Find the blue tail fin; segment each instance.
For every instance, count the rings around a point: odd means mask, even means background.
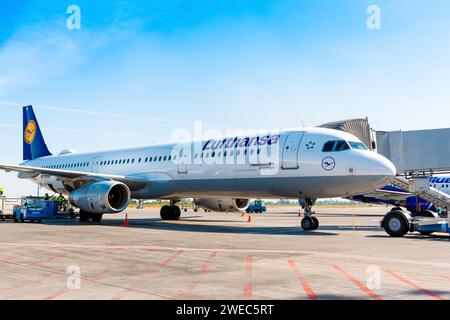
[[[40,129],[35,115],[32,106],[24,106],[23,109],[23,160],[30,160],[38,158],[45,156],[51,155],[48,149],[44,140]]]

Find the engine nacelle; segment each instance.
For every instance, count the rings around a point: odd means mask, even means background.
[[[230,212],[234,212],[243,211],[247,209],[250,203],[250,199],[201,199],[195,198],[194,203],[196,206],[214,211],[224,212],[225,211]]]
[[[130,201],[131,192],[127,186],[121,182],[111,181],[106,181],[102,182],[97,182],[86,185],[69,193],[69,199],[71,204],[86,212],[95,213],[115,213],[120,212],[126,209]]]

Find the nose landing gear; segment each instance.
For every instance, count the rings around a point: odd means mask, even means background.
[[[308,199],[300,198],[299,200],[299,204],[301,205],[304,210],[304,216],[305,216],[301,221],[301,225],[302,229],[306,231],[310,231],[318,229],[319,225],[319,220],[315,217],[311,216],[315,213],[312,209],[312,208],[315,203],[316,199]]]

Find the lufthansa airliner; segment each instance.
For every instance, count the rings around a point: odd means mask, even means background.
[[[23,162],[18,165],[0,165],[1,170],[18,172],[19,178],[29,179],[45,188],[68,196],[72,205],[79,208],[80,221],[85,222],[89,220],[100,222],[104,214],[121,212],[127,208],[131,199],[161,199],[170,200],[170,205],[161,206],[160,215],[163,220],[179,219],[182,210],[175,204],[182,198],[193,198],[197,205],[215,211],[245,210],[251,198],[286,198],[300,199],[305,208],[305,217],[302,221],[302,229],[313,230],[320,226],[317,218],[313,217],[311,208],[317,198],[346,197],[371,191],[384,186],[393,180],[397,170],[389,160],[370,150],[356,137],[344,132],[321,128],[302,128],[286,130],[274,130],[260,135],[235,136],[179,143],[171,143],[116,150],[82,153],[65,150],[56,155],[51,154],[45,142],[32,107],[26,105],[23,109]]]

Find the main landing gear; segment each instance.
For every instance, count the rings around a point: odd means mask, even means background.
[[[178,201],[171,200],[169,205],[165,205],[161,207],[160,211],[160,215],[162,220],[177,220],[180,218],[181,214],[181,210],[179,206],[178,206],[174,204]]]
[[[93,222],[99,223],[100,222],[101,222],[103,214],[92,213],[81,210],[79,212],[79,221],[82,222],[88,222],[90,218]]]
[[[302,229],[306,231],[310,231],[318,229],[319,225],[319,220],[315,217],[311,216],[316,212],[312,211],[312,208],[315,203],[316,199],[305,199],[301,198],[300,200],[299,198],[299,203],[302,207],[304,210],[304,216],[305,216],[301,221],[301,225]]]

